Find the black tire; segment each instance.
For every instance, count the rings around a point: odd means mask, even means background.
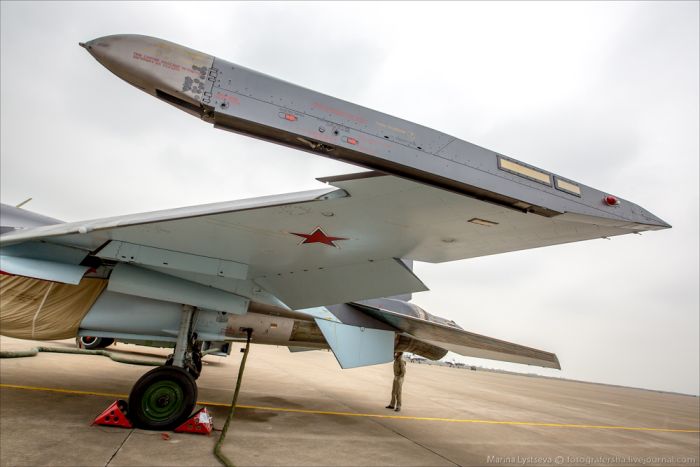
[[[83,348],[88,349],[98,349],[107,347],[114,343],[114,339],[110,338],[97,337],[87,336],[80,336],[76,338],[76,345]]]
[[[161,366],[150,371],[143,375],[134,385],[129,396],[129,417],[136,427],[144,429],[159,430],[171,430],[176,428],[189,418],[195,407],[198,393],[196,383],[191,375],[183,369],[170,366]]]

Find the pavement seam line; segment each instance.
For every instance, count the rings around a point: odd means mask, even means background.
[[[572,424],[537,422],[505,421],[472,419],[453,419],[449,418],[375,414],[315,410],[247,405],[236,405],[236,408],[245,409],[308,414],[342,416],[364,417],[382,419],[429,421],[480,424],[561,428],[596,429],[659,432],[692,433],[700,433],[700,429],[683,429],[640,427],[632,427],[609,425]],[[2,383],[0,388],[50,392],[65,394],[126,398],[127,394],[122,394],[40,387],[6,384]],[[229,404],[219,402],[197,401],[199,405],[218,407],[229,407]]]
[[[394,429],[381,423],[380,421],[376,420],[371,421],[394,433],[399,436],[428,451],[454,465],[458,467],[461,467],[461,464],[455,462],[450,459],[444,455],[441,454],[432,449],[431,449],[415,440],[414,440]]]
[[[108,467],[109,465],[124,445],[126,442],[134,432],[134,429],[132,428],[119,446],[112,455],[108,461],[105,465],[105,467]]]

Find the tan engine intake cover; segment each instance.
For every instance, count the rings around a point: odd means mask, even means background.
[[[95,278],[83,278],[78,285],[72,285],[45,281],[26,277],[4,275],[0,277],[0,334],[15,338],[45,340],[64,339],[76,337],[80,323],[107,285],[107,280]]]

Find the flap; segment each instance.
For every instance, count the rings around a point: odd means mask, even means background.
[[[83,276],[89,268],[88,266],[83,266],[43,260],[2,255],[0,258],[0,273],[4,274],[20,276],[75,285],[79,284]]]
[[[428,290],[426,286],[400,261],[392,259],[350,265],[285,273],[257,278],[256,282],[293,309],[300,309],[355,300]]]
[[[247,265],[234,262],[211,258],[158,248],[150,247],[119,241],[111,241],[97,253],[99,257],[128,263],[174,270],[198,273],[207,275],[240,279],[247,279]]]

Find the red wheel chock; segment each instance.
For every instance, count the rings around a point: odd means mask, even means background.
[[[133,425],[126,416],[128,404],[123,400],[116,400],[103,412],[93,421],[92,425],[96,425],[111,426],[127,428],[133,428]],[[213,418],[209,413],[206,408],[202,408],[189,419],[173,431],[179,433],[210,434],[213,429]]]
[[[196,413],[191,418],[174,430],[177,433],[189,433],[210,435],[213,428],[213,417],[208,412],[206,408],[203,408]]]
[[[127,407],[127,402],[123,400],[118,400],[113,403],[93,421],[93,425],[115,426],[127,428],[132,428],[133,426],[126,415]]]

